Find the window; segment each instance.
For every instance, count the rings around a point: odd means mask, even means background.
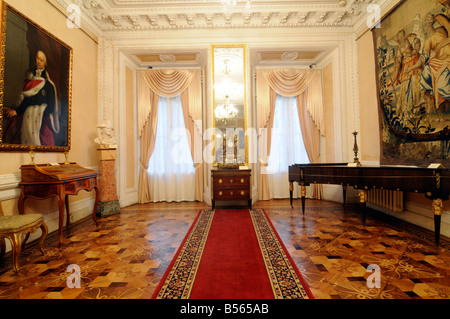
[[[272,133],[271,147],[267,169],[270,193],[272,198],[289,198],[288,168],[290,164],[310,163],[308,157],[303,141],[298,114],[296,97],[286,97],[277,94],[275,102],[274,119]]]
[[[149,175],[151,195],[152,201],[195,201],[195,170],[189,146],[187,132],[184,121],[180,95],[171,98],[159,97],[157,127],[154,151],[150,159],[147,171]]]

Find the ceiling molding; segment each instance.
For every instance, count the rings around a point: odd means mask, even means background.
[[[383,2],[383,0],[303,0],[299,1],[287,0],[252,0],[251,8],[245,9],[245,1],[239,0],[236,7],[225,9],[218,0],[196,0],[192,1],[170,0],[155,0],[151,1],[137,0],[47,0],[67,13],[68,6],[74,4],[80,7],[82,26],[99,37],[117,35],[125,31],[174,30],[219,29],[278,28],[286,28],[290,29],[301,28],[351,28],[367,14],[366,8],[372,3]]]

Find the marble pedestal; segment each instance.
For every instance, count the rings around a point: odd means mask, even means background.
[[[116,190],[115,167],[115,163],[116,149],[115,145],[98,145],[97,149],[99,161],[99,177],[98,175],[100,196],[97,208],[97,216],[103,217],[120,213],[120,205]]]

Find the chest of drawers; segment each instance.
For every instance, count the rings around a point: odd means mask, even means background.
[[[212,181],[212,208],[215,209],[215,200],[226,201],[247,201],[250,209],[252,201],[251,192],[251,169],[214,169],[211,171]]]

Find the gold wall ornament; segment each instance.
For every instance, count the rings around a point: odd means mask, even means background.
[[[438,198],[439,199],[434,199],[432,203],[432,210],[434,215],[442,216],[443,207],[443,203],[442,199]]]

